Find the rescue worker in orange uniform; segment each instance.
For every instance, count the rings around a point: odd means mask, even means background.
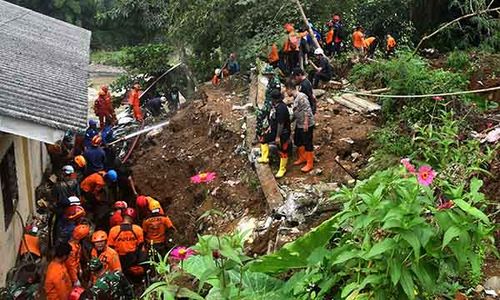
[[[268,55],[268,61],[269,65],[273,66],[273,68],[277,68],[279,64],[279,50],[277,45],[275,44],[277,43],[273,43],[271,47],[271,49]]]
[[[101,89],[105,94],[105,110],[107,114],[107,119],[105,123],[109,122],[109,124],[114,125],[116,121],[116,116],[113,105],[112,100],[111,94],[107,85],[103,85],[102,87],[101,85]]]
[[[96,116],[98,116],[99,120],[100,130],[102,130],[107,122],[112,122],[112,118],[109,114],[109,110],[107,102],[107,93],[101,86],[101,88],[98,93],[98,97],[95,101],[94,104],[94,112]]]
[[[45,280],[44,284],[44,288],[47,300],[67,300],[72,290],[72,282],[66,266],[65,262],[69,255],[71,251],[71,246],[67,243],[61,243],[55,247],[55,256],[49,264],[47,268]]]
[[[123,221],[122,213],[128,208],[128,206],[127,202],[123,201],[116,201],[114,205],[114,210],[115,210],[111,216],[109,221],[110,223],[110,228],[111,228],[122,223]]]
[[[144,232],[147,245],[152,247],[154,249],[163,257],[166,253],[168,249],[166,244],[167,240],[166,235],[167,230],[171,229],[175,229],[174,225],[168,216],[163,215],[160,211],[162,209],[159,203],[155,201],[150,207],[151,214],[143,221],[142,226]]]
[[[137,121],[142,122],[143,120],[142,109],[141,111],[140,103],[141,87],[139,83],[134,83],[133,88],[129,93],[128,98],[128,102],[129,104],[132,108],[134,117]]]
[[[106,184],[106,179],[112,182],[116,182],[118,178],[116,171],[112,170],[107,171],[109,172],[104,171],[100,171],[92,174],[88,176],[81,182],[80,186],[81,190],[88,194],[92,194],[97,201],[102,200],[102,191]]]
[[[153,198],[149,196],[139,195],[136,199],[136,205],[138,209],[140,209],[144,216],[146,216],[150,213],[152,209],[150,208],[159,206],[160,211],[158,212],[162,215],[164,215],[164,211],[159,202]]]
[[[394,55],[395,50],[396,46],[396,40],[389,34],[387,34],[386,39],[386,54],[387,58],[388,58]]]
[[[123,271],[127,276],[130,275],[130,268],[137,266],[142,262],[145,261],[143,248],[144,240],[144,235],[141,227],[132,223],[136,217],[136,211],[132,208],[127,208],[122,215],[124,220],[123,220],[122,224],[112,227],[108,237],[108,246],[112,247],[118,253]]]
[[[283,45],[283,50],[284,58],[286,69],[287,74],[290,74],[294,68],[299,66],[300,60],[300,43],[302,38],[308,34],[307,30],[301,33],[297,33],[294,28],[293,24],[288,23],[283,26],[287,34],[285,41]]]
[[[361,26],[357,26],[352,36],[352,40],[354,49],[355,55],[358,60],[362,57],[364,56],[365,49],[364,36],[363,29]]]
[[[94,246],[91,252],[91,258],[98,258],[104,264],[104,269],[110,272],[121,271],[122,269],[118,253],[113,249],[107,246],[108,235],[102,230],[94,232],[91,240]],[[94,283],[96,278],[93,277],[92,280]]]
[[[325,40],[326,46],[325,44],[326,55],[329,56],[331,55],[333,51],[334,33],[333,23],[332,22],[328,22],[327,25],[329,29],[329,30],[326,35]]]
[[[69,275],[74,286],[81,286],[80,282],[79,277],[81,270],[80,260],[82,253],[82,247],[81,243],[83,239],[89,236],[90,229],[89,225],[85,224],[80,224],[82,225],[77,225],[73,231],[69,244],[71,247],[71,251],[69,256],[65,262]]]
[[[376,48],[378,44],[378,40],[374,37],[371,37],[364,39],[364,42],[366,57],[371,58],[373,58]]]

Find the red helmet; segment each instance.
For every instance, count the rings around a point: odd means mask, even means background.
[[[92,138],[91,142],[93,146],[100,146],[102,143],[102,139],[100,135],[97,135]]]
[[[147,197],[143,195],[139,195],[136,199],[136,203],[137,207],[142,208],[146,208],[148,206],[148,202]]]
[[[125,216],[129,216],[130,218],[135,219],[137,215],[135,209],[131,208],[127,208],[123,213],[124,218]]]
[[[68,300],[79,300],[81,296],[85,291],[85,289],[81,287],[74,287],[69,296]]]
[[[128,208],[128,206],[127,202],[123,201],[116,201],[114,205],[114,208],[117,209],[124,209]]]
[[[110,227],[115,227],[113,226],[120,225],[122,223],[123,219],[121,210],[116,210],[110,218]]]
[[[65,211],[65,217],[69,220],[73,220],[77,219],[86,215],[85,209],[81,206],[69,206]]]
[[[128,272],[133,276],[139,277],[144,275],[145,272],[144,267],[140,266],[131,266],[130,268],[129,266]]]

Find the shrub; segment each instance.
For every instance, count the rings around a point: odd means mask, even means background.
[[[493,227],[487,216],[478,209],[485,205],[484,195],[478,192],[483,182],[477,179],[471,180],[470,187],[467,192],[463,184],[455,186],[445,181],[437,182],[441,185],[437,187],[420,185],[416,177],[399,168],[376,173],[367,180],[359,182],[353,189],[344,189],[332,199],[343,202],[343,210],[311,232],[295,242],[288,244],[278,252],[264,257],[250,266],[253,271],[277,273],[295,268],[297,270],[282,289],[288,293],[288,299],[321,299],[325,297],[336,299],[401,299],[432,298],[436,296],[453,296],[462,284],[475,285],[481,276],[481,268],[485,251],[492,248],[492,235]]]
[[[94,63],[112,66],[121,66],[121,61],[124,54],[122,51],[93,51],[91,54],[91,62]]]
[[[445,63],[446,67],[447,67],[453,71],[457,72],[462,71],[470,71],[468,70],[472,65],[469,56],[466,52],[462,51],[454,51],[449,54]]]

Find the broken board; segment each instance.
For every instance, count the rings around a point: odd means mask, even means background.
[[[338,97],[339,96],[334,97],[334,101],[338,102],[338,103],[356,111],[362,113],[368,113],[381,110],[381,106],[368,100],[357,97],[355,95],[351,94],[342,94],[342,96]]]

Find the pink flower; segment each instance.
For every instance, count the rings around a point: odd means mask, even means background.
[[[195,254],[195,251],[189,248],[183,246],[179,246],[175,248],[170,252],[170,257],[174,259],[175,260],[183,261]]]
[[[201,173],[197,175],[191,177],[191,182],[195,184],[205,183],[209,183],[213,181],[216,177],[216,173],[214,172],[208,172],[204,173]]]
[[[431,98],[436,101],[440,101],[444,100],[444,98],[440,96],[435,96]]]
[[[401,159],[401,161],[400,161],[406,169],[409,172],[413,174],[417,171],[416,170],[414,166],[410,163],[410,159],[408,158],[403,158],[405,159]]]
[[[418,169],[418,171],[417,178],[419,183],[425,186],[426,186],[430,185],[433,181],[434,177],[436,176],[436,172],[430,166],[426,165],[422,166]]]

